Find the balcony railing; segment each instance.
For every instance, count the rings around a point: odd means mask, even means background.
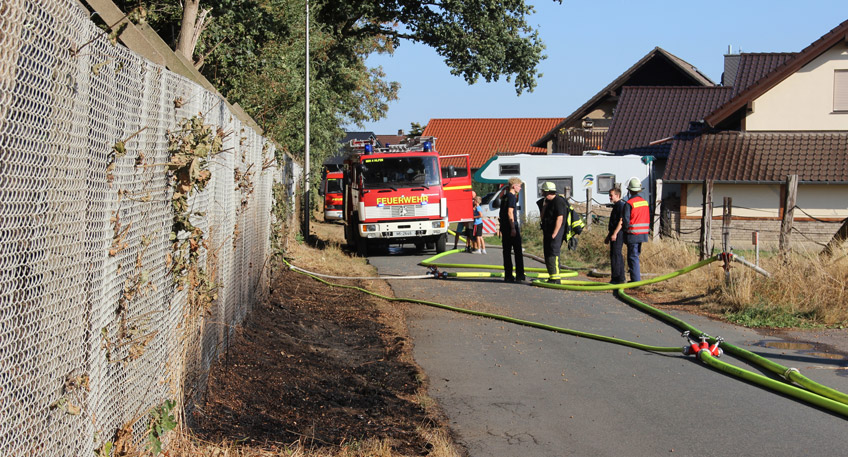
[[[603,145],[604,136],[607,131],[595,130],[591,131],[575,130],[573,131],[568,131],[556,134],[553,151],[551,152],[573,155],[582,155],[583,151],[592,150],[601,150]]]

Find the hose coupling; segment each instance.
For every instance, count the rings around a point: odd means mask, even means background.
[[[731,266],[731,262],[733,258],[734,254],[731,252],[722,252],[718,254],[718,258],[723,261],[723,268],[725,271],[729,271],[732,267]]]
[[[682,351],[684,355],[696,355],[702,351],[707,351],[711,356],[719,357],[723,354],[723,350],[718,346],[725,340],[720,336],[716,338],[714,344],[710,345],[708,341],[710,337],[707,333],[702,333],[699,337],[699,341],[693,340],[690,336],[690,331],[687,330],[680,335],[687,339],[689,344],[683,347]]]
[[[786,379],[791,381],[790,376],[792,372],[800,374],[800,372],[797,368],[791,367],[784,372],[783,377]]]
[[[444,279],[448,278],[448,273],[446,272],[440,272],[437,267],[433,266],[429,266],[427,274],[430,274],[434,276],[434,278],[439,279]]]

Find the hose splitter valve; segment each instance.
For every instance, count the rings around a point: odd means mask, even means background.
[[[448,273],[446,272],[439,272],[438,268],[434,266],[430,266],[429,265],[427,274],[431,274],[437,279],[444,279],[448,278]]]
[[[719,260],[723,261],[723,269],[728,272],[731,268],[731,262],[733,258],[734,254],[731,252],[721,252],[718,256]]]
[[[683,337],[687,338],[689,345],[683,347],[683,355],[696,355],[700,352],[706,350],[711,355],[715,357],[719,357],[723,354],[723,350],[719,347],[721,342],[725,340],[721,336],[715,338],[715,343],[711,346],[708,341],[710,337],[706,333],[702,333],[699,338],[700,341],[694,341],[690,336],[690,332],[688,330],[682,333]]]

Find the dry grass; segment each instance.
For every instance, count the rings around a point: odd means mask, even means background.
[[[310,448],[299,442],[284,446],[255,446],[231,442],[212,443],[202,441],[187,433],[175,433],[171,435],[166,455],[184,457],[397,457],[391,450],[391,445],[385,441],[374,440],[354,441],[335,447]],[[429,456],[436,457],[457,457],[461,455],[456,449],[452,441],[445,431],[435,428],[423,428],[418,432],[426,437],[430,446]]]
[[[790,327],[807,326],[843,326],[848,322],[848,257],[844,251],[832,257],[820,257],[817,252],[799,251],[784,257],[779,255],[761,256],[760,266],[771,274],[770,279],[735,261],[731,265],[730,284],[726,282],[722,264],[718,262],[648,289],[666,294],[680,300],[690,297],[699,297],[702,310],[721,314],[737,323],[750,326]],[[642,270],[661,274],[677,270],[698,260],[696,247],[678,241],[664,240],[657,243],[643,244]]]
[[[284,446],[256,446],[230,442],[213,443],[201,441],[187,433],[174,433],[171,437],[168,447],[167,455],[185,457],[398,457],[392,453],[390,444],[386,441],[374,440],[354,441],[335,447],[310,448],[299,442],[292,443]],[[431,448],[429,455],[435,457],[455,457],[459,456],[447,434],[443,430],[429,428],[419,431],[427,438]]]

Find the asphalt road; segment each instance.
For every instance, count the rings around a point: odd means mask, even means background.
[[[430,394],[442,405],[459,440],[472,457],[551,456],[782,456],[787,455],[848,456],[848,419],[713,370],[690,356],[646,352],[622,346],[421,306],[413,306],[407,318],[416,359],[430,378]],[[495,279],[389,281],[396,296],[424,299],[660,346],[685,345],[679,331],[619,301],[611,292],[574,292],[507,283]],[[675,315],[705,332],[799,370],[811,379],[848,393],[848,331],[800,331],[770,334],[734,326],[675,310]],[[426,269],[416,264],[434,253],[415,253],[411,247],[368,259],[382,275],[422,274]],[[452,263],[501,264],[501,251],[490,247],[488,255],[454,254],[446,258]],[[766,372],[725,354],[722,360],[759,373]],[[543,266],[528,259],[527,266]]]

